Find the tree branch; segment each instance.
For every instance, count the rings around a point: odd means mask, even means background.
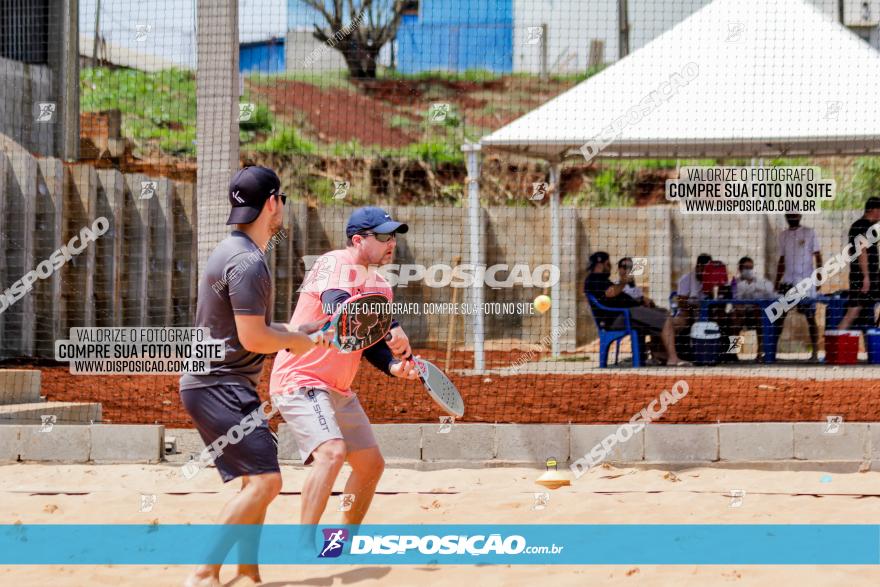
[[[385,26],[381,27],[376,41],[379,46],[382,46],[393,38],[396,33],[402,14],[402,0],[395,0],[394,5],[392,8],[392,14]]]
[[[341,26],[339,13],[331,16],[327,11],[324,5],[324,0],[300,0],[308,6],[316,10],[322,14],[331,27],[331,30],[338,30]]]

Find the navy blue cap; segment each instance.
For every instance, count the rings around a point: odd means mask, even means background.
[[[259,215],[266,201],[273,195],[282,193],[280,180],[275,172],[268,168],[260,166],[248,166],[237,171],[229,183],[229,199],[232,209],[226,224],[248,224],[254,221]]]
[[[354,211],[349,218],[346,227],[346,234],[349,238],[358,233],[366,231],[371,231],[379,234],[398,233],[404,233],[408,232],[408,225],[393,220],[387,212],[377,207],[363,207]]]

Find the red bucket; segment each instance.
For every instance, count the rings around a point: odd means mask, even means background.
[[[860,331],[855,330],[827,330],[825,333],[825,364],[849,365],[857,363]]]

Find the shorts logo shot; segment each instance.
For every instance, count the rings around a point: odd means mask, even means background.
[[[329,427],[327,423],[326,418],[323,413],[321,405],[318,403],[314,389],[310,389],[307,393],[308,398],[312,401],[313,408],[317,416],[318,423],[324,431],[329,432]]]

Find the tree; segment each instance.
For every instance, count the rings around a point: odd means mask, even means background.
[[[327,27],[319,27],[316,23],[314,35],[318,40],[341,52],[353,79],[375,78],[376,74],[378,55],[382,47],[396,35],[405,2],[401,0],[301,0],[324,17]]]

